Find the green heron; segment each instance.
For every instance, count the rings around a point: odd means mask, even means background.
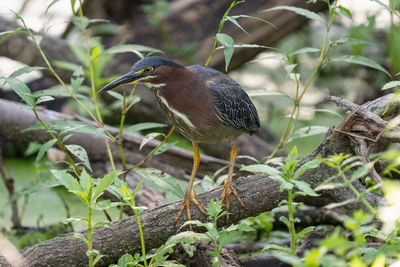
[[[224,183],[224,189],[221,199],[223,203],[226,197],[226,210],[230,211],[230,197],[232,193],[243,207],[246,207],[231,184],[237,151],[235,146],[234,139],[243,133],[256,133],[260,126],[259,118],[256,109],[249,97],[237,82],[221,72],[201,65],[194,65],[185,67],[166,58],[155,56],[150,56],[136,62],[128,73],[104,86],[99,91],[106,91],[124,85],[139,82],[144,84],[150,88],[154,94],[160,107],[171,123],[175,127],[188,139],[193,143],[194,152],[193,167],[188,187],[180,210],[175,220],[177,222],[186,206],[188,220],[191,220],[190,207],[191,202],[204,214],[206,214],[196,199],[193,184],[200,161],[198,143],[231,143],[230,161],[228,175]]]

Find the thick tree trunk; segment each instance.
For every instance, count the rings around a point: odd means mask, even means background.
[[[336,153],[355,154],[349,137],[353,126],[357,128],[363,124],[380,130],[368,132],[368,135],[385,136],[382,132],[387,123],[374,113],[382,109],[393,95],[383,97],[354,110],[344,121],[348,127],[344,128],[349,132],[330,130],[322,144],[311,154],[299,161],[299,167],[318,155],[325,157]],[[287,198],[287,194],[279,190],[280,185],[273,181],[263,174],[240,177],[234,185],[248,209],[243,209],[234,199],[231,204],[231,220],[229,224],[235,223],[244,218],[254,216],[277,207],[278,203]],[[83,266],[87,265],[86,246],[80,239],[70,240],[71,235],[69,233],[22,250],[22,254],[30,266]],[[109,227],[96,228],[93,235],[94,247],[104,255],[99,265],[105,266],[116,261],[123,253],[135,253],[140,251],[139,234],[135,218],[131,217],[115,223]],[[147,250],[158,247],[164,243],[169,237],[177,233],[180,225],[174,226],[173,221],[181,205],[180,201],[145,212],[140,216],[144,233],[144,238]],[[335,171],[326,165],[305,172],[300,178],[314,188],[336,173]],[[345,187],[318,192],[322,195],[317,198],[330,202],[340,202],[355,198],[353,192]],[[204,208],[211,199],[220,198],[223,189],[219,188],[200,195],[196,197]],[[381,197],[367,192],[363,198],[375,207]],[[360,202],[354,201],[345,206],[348,213],[364,207]],[[193,209],[192,219],[206,220],[197,209]],[[364,191],[364,186],[357,181],[352,184],[360,192]],[[391,106],[392,111],[399,110],[400,101],[394,101]],[[317,199],[310,197],[302,197],[301,201],[308,202]],[[220,222],[221,225],[228,225],[224,217]],[[5,258],[1,258],[0,263],[6,266]],[[356,118],[365,118],[360,121]],[[187,218],[183,215],[182,221]],[[364,133],[359,133],[359,138]]]

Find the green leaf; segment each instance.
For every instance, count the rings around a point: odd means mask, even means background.
[[[7,82],[12,89],[28,106],[33,109],[35,105],[35,98],[33,97],[31,92],[27,85],[18,79],[14,78],[10,77],[12,78],[6,78]]]
[[[371,162],[365,165],[362,165],[353,172],[351,178],[352,181],[357,179],[362,178],[368,175],[370,171],[373,166],[373,162]]]
[[[151,133],[147,135],[146,135],[142,142],[141,143],[139,147],[139,151],[151,140],[152,140],[157,137],[163,135],[160,133]]]
[[[73,193],[78,192],[82,192],[82,190],[83,190],[78,182],[74,177],[63,170],[51,170],[51,172],[58,181],[68,189],[66,190],[68,190]]]
[[[324,190],[328,190],[337,189],[342,187],[346,187],[346,185],[342,183],[326,183],[322,184],[314,188],[315,193],[316,192]]]
[[[400,16],[397,11],[391,8],[391,7],[379,0],[369,0],[375,2],[384,7],[388,10],[393,14],[399,18],[400,18]]]
[[[285,163],[283,167],[284,172],[285,171],[287,179],[288,178],[292,178],[292,175],[297,162],[297,148],[295,145],[289,154],[285,159]]]
[[[223,211],[222,204],[221,200],[215,200],[213,199],[209,201],[207,205],[207,215],[214,219],[218,217],[219,214]]]
[[[330,41],[331,45],[334,46],[347,45],[351,46],[358,45],[367,45],[376,46],[378,45],[372,42],[360,39],[347,37],[341,37],[341,38]]]
[[[233,55],[234,49],[234,41],[230,35],[220,33],[215,35],[217,39],[221,44],[224,48],[225,62],[225,71],[227,71],[231,59]]]
[[[305,47],[300,49],[299,49],[292,52],[287,56],[291,57],[293,57],[291,56],[307,53],[311,53],[320,52],[321,50],[322,49],[311,47]]]
[[[79,178],[80,178],[80,184],[83,188],[84,189],[86,194],[88,193],[90,188],[92,185],[91,178],[89,174],[87,172],[85,168],[83,168],[83,169]]]
[[[264,48],[273,50],[277,50],[272,47],[260,45],[254,44],[234,44],[233,47],[236,48]],[[224,49],[224,47],[222,46],[220,46],[215,49],[217,50]]]
[[[73,93],[75,94],[79,91],[79,87],[80,87],[84,80],[84,74],[82,66],[79,66],[73,73],[71,79],[71,85],[73,89]]]
[[[234,227],[236,228],[229,231],[224,231],[220,234],[218,247],[220,249],[222,249],[222,247],[233,242],[233,239],[240,235],[242,233],[239,231],[237,231],[237,227]],[[229,226],[228,228],[230,228]],[[227,230],[226,228],[225,230]]]
[[[19,33],[23,33],[25,34],[28,32],[24,29],[18,28],[19,29],[8,30],[10,31],[5,31],[0,33],[0,36],[5,35],[0,41],[0,45],[1,44],[5,41],[10,37],[15,34]]]
[[[124,133],[139,133],[140,131],[147,130],[157,128],[167,127],[167,124],[151,122],[145,122],[143,123],[138,123],[124,128]]]
[[[339,5],[336,11],[337,11],[338,14],[351,20],[352,20],[352,15],[349,9],[346,8],[341,5]]]
[[[144,52],[159,53],[163,54],[164,52],[158,49],[153,48],[148,46],[132,44],[125,44],[121,45],[117,45],[110,48],[105,51],[107,53],[114,54],[118,53],[133,52]]]
[[[238,15],[234,16],[226,16],[234,19],[239,18],[248,18],[260,21],[265,23],[271,26],[276,29],[278,28],[272,23],[268,21],[261,18],[247,15]]]
[[[102,178],[97,185],[93,196],[93,200],[95,200],[106,190],[121,173],[120,171],[116,170],[115,170],[110,173],[109,173]]]
[[[238,226],[238,230],[245,232],[249,232],[254,231],[257,230],[252,227],[248,225],[243,223],[240,223],[236,226]]]
[[[338,112],[335,111],[330,109],[313,109],[317,112],[325,113],[330,114],[336,116],[340,118],[343,118],[343,115]]]
[[[271,90],[259,89],[255,89],[257,90],[252,90],[247,92],[249,96],[282,96],[287,98],[291,100],[293,100],[293,98],[284,92],[277,90]]]
[[[134,200],[141,187],[144,182],[144,178],[142,178],[136,186],[134,191],[133,194],[132,199]],[[126,192],[125,190],[129,188],[126,185],[126,189],[122,188],[122,189],[124,192],[125,194]]]
[[[43,96],[51,96],[55,98],[62,98],[67,97],[69,98],[70,96],[63,86],[59,85],[55,85],[57,86],[53,86],[47,89],[37,91],[32,94],[32,95],[36,97]],[[80,99],[84,99],[87,97],[81,94],[77,94],[77,97]],[[88,88],[87,86],[84,87]]]
[[[53,62],[55,67],[62,69],[72,71],[74,71],[80,67],[78,64],[73,63],[66,61],[54,60]]]
[[[312,12],[306,9],[290,6],[279,6],[268,9],[262,11],[264,12],[267,12],[275,10],[288,10],[294,12],[299,15],[304,16],[309,19],[315,20],[322,23],[326,25],[327,24],[325,20],[320,16],[314,12]]]
[[[256,173],[265,173],[271,175],[281,175],[281,172],[278,170],[274,168],[264,164],[257,164],[253,165],[249,165],[241,168],[240,170],[242,171],[246,171]]]
[[[147,169],[138,169],[134,171],[142,176],[146,181],[149,181],[160,187],[164,190],[170,192],[177,197],[181,199],[184,195],[185,194],[180,186],[174,181],[172,177],[166,178],[162,176],[161,172],[157,170]]]
[[[308,183],[307,183],[303,181],[293,180],[295,181],[292,181],[297,188],[301,191],[307,195],[312,196],[320,196],[316,193],[315,193]]]
[[[67,218],[61,221],[63,224],[67,224],[72,222],[87,221],[86,218],[80,217],[69,217],[71,218]]]
[[[176,142],[166,143],[165,143],[160,147],[158,149],[155,153],[154,155],[158,155],[163,153],[167,151],[172,147],[176,145],[176,144],[180,142],[178,141],[174,141]]]
[[[56,3],[60,1],[61,0],[53,0],[47,7],[44,14],[46,15],[49,9]]]
[[[71,19],[72,23],[77,27],[80,29],[85,29],[89,25],[89,21],[90,21],[87,17],[83,16],[81,22],[81,17],[77,15],[78,16],[73,16]]]
[[[65,146],[67,149],[69,151],[75,156],[80,159],[83,164],[92,172],[92,171],[88,157],[86,150],[81,146],[72,144],[73,145],[67,145]]]
[[[16,192],[16,193],[12,199],[11,197],[9,201],[13,201],[14,199],[18,199],[22,197],[23,196],[31,195],[32,193],[45,191],[52,188],[62,185],[59,181],[50,181],[46,180],[45,182],[41,182],[37,184],[31,185],[21,191]]]
[[[35,164],[37,164],[42,158],[47,151],[55,144],[57,140],[56,139],[53,139],[49,140],[40,147],[39,151],[35,160]]]
[[[110,202],[112,201],[108,199],[106,200],[102,200],[92,204],[91,207],[92,208],[96,210],[107,210],[111,208],[116,207],[123,205],[125,204],[121,202]],[[140,207],[141,209],[145,209],[144,207]]]
[[[187,221],[182,224],[182,226],[180,226],[178,230],[179,230],[186,226],[190,224],[202,227],[204,227],[208,230],[213,229],[214,227],[213,223],[204,223],[197,220],[190,220],[192,221]]]
[[[299,232],[296,235],[296,240],[298,240],[314,230],[315,228],[315,226],[311,226],[307,227],[303,229]]]
[[[218,230],[214,228],[210,228],[207,232],[207,237],[208,235],[209,239],[214,240],[219,239],[220,236]]]
[[[336,203],[332,203],[325,206],[325,208],[330,209],[334,209],[336,208],[345,206],[349,204],[357,201],[357,199],[349,199]]]
[[[165,244],[166,245],[174,245],[180,243],[189,243],[197,241],[209,241],[209,237],[205,234],[201,233],[197,233],[190,231],[186,231],[177,234],[170,237]]]
[[[382,87],[382,89],[380,90],[385,90],[390,89],[395,87],[400,86],[400,81],[392,81],[387,83]]]
[[[108,93],[108,94],[121,101],[123,100],[123,95],[117,92],[110,90],[106,92]]]
[[[380,65],[371,59],[369,58],[358,55],[347,55],[339,58],[335,58],[329,59],[330,61],[335,62],[346,62],[365,66],[379,70],[385,73],[390,76],[391,76],[389,72]]]
[[[235,25],[245,33],[248,35],[250,34],[237,22],[237,21],[235,17],[231,16],[226,16],[225,20],[226,19],[228,21],[229,21]]]
[[[70,6],[72,10],[72,14],[76,15],[74,14],[76,14],[75,10],[75,6],[76,0],[70,0]]]
[[[133,256],[127,253],[125,254],[119,258],[118,263],[118,267],[126,267],[130,266],[127,264],[131,263],[135,263]]]
[[[265,245],[263,249],[262,250],[262,251],[269,250],[271,249],[285,252],[289,254],[290,253],[290,249],[286,247],[281,246],[274,244],[269,244]]]
[[[305,171],[316,168],[322,163],[322,160],[320,156],[318,156],[312,160],[305,163],[299,168],[296,170],[294,175],[293,176],[292,180],[297,180]]]
[[[292,190],[294,186],[293,184],[284,180],[281,183],[280,190],[281,192],[284,191]]]
[[[276,253],[272,254],[279,259],[279,260],[292,266],[301,266],[303,262],[302,259],[296,256],[290,255],[290,252],[286,253],[288,254]]]
[[[267,165],[259,164],[255,164],[257,165],[251,165],[241,168],[241,171],[246,171],[256,173],[263,173],[267,174],[268,178],[269,178],[281,184],[286,182],[285,181],[285,180],[282,173],[278,170],[274,168]]]
[[[56,98],[54,98],[50,96],[43,96],[39,97],[36,101],[36,103],[37,105],[41,103],[51,101],[55,99]]]
[[[28,66],[21,68],[15,71],[9,75],[9,78],[15,78],[23,74],[29,73],[33,71],[46,69],[45,67],[37,66]]]
[[[298,65],[296,64],[288,64],[290,65],[285,65],[284,68],[286,72],[288,78],[290,75],[296,67]]]
[[[86,49],[83,46],[79,45],[70,44],[70,48],[71,50],[78,59],[84,66],[89,67],[90,63],[90,57],[87,53]],[[80,66],[76,65],[76,66],[77,67],[70,71],[73,71]]]
[[[297,139],[307,137],[315,135],[326,134],[327,130],[328,132],[329,127],[321,126],[308,126],[297,129],[296,131],[295,131],[289,141],[291,141]]]
[[[94,260],[93,262],[93,266],[95,266],[100,260],[100,259],[104,257],[106,255],[97,255]]]
[[[87,245],[88,243],[88,241],[86,237],[80,233],[73,233],[71,237],[71,240],[75,239],[79,239],[86,243]]]

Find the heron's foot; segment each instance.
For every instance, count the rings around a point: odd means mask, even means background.
[[[175,226],[177,222],[181,216],[186,206],[188,220],[190,221],[191,220],[190,205],[191,201],[203,214],[207,214],[206,213],[199,203],[195,197],[195,192],[193,189],[191,193],[187,192],[186,193],[182,204],[179,212],[174,222],[174,224]],[[192,230],[192,226],[190,223],[189,226],[190,230]]]
[[[224,182],[224,190],[221,197],[221,203],[223,204],[226,197],[226,206],[227,216],[227,220],[229,220],[230,202],[230,196],[232,193],[242,207],[246,208],[245,204],[243,202],[237,192],[234,188],[232,184],[232,180],[228,178],[226,178]]]

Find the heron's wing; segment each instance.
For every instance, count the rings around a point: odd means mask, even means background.
[[[254,105],[249,97],[239,84],[227,76],[223,74],[223,76],[214,77],[206,82],[206,86],[215,98],[216,102],[216,107],[219,118],[225,123],[233,126],[237,128],[243,128],[252,133],[256,132],[259,129],[260,125],[258,114]]]

